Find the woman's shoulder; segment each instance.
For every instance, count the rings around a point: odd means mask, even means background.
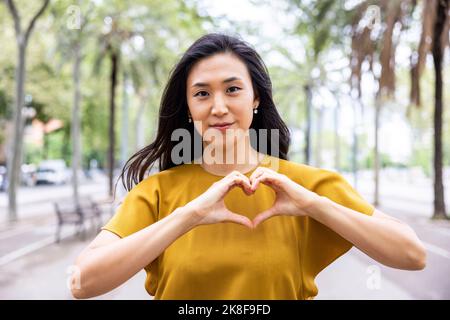
[[[342,175],[339,173],[330,169],[322,168],[296,162],[290,160],[280,159],[277,158],[278,162],[278,169],[277,171],[287,176],[297,182],[310,189],[314,189],[316,186],[322,182],[329,180],[329,181],[338,179],[339,180],[343,179]]]
[[[146,189],[150,187],[161,187],[161,186],[169,183],[173,186],[176,186],[180,182],[186,179],[190,175],[192,171],[192,167],[188,164],[182,164],[160,171],[156,171],[148,175],[140,182],[134,188],[141,188]]]

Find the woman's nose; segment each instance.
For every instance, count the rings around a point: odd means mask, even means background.
[[[211,112],[214,116],[215,115],[219,116],[227,113],[228,112],[228,108],[226,104],[226,101],[219,95],[217,95],[214,100]]]

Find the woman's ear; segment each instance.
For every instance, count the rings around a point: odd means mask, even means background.
[[[260,102],[259,97],[256,97],[254,100],[253,109],[259,106]]]

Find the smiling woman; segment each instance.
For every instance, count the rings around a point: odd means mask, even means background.
[[[187,79],[187,100],[189,108],[189,115],[194,121],[195,129],[203,136],[208,136],[206,130],[213,129],[221,131],[238,132],[238,130],[247,131],[252,123],[254,113],[257,109],[260,102],[253,89],[252,80],[245,63],[231,51],[213,55],[200,61],[192,68]],[[255,164],[258,157],[257,151],[252,148],[249,135],[242,135],[244,140],[240,143],[236,142],[237,135],[228,134],[225,139],[214,139],[214,149],[223,149],[214,154],[214,158],[232,153],[235,158],[220,162],[211,160],[224,160],[222,159],[205,159],[205,153],[203,158],[204,168],[209,171],[227,173],[233,170],[245,170],[246,166]],[[246,161],[238,161],[238,155],[248,155],[250,159]],[[206,145],[210,143],[204,139]]]
[[[80,271],[72,279],[72,292],[76,298],[86,298],[105,293],[122,284],[143,268],[147,272],[146,291],[157,299],[312,299],[319,293],[314,281],[317,274],[354,246],[381,263],[400,269],[416,270],[425,268],[425,250],[413,230],[403,223],[377,210],[368,203],[337,173],[292,162],[287,159],[289,144],[289,131],[277,111],[273,101],[270,78],[262,60],[253,48],[238,38],[220,34],[208,34],[199,39],[188,49],[172,72],[162,98],[157,136],[154,142],[134,155],[122,170],[122,181],[129,192],[119,209],[94,240],[78,257],[76,264]],[[175,143],[171,138],[174,131],[181,129],[191,136],[198,135],[202,138],[201,154],[189,153],[188,161],[177,165],[174,156]],[[158,160],[160,172],[144,178],[149,169]],[[270,130],[270,135],[257,135],[254,140],[248,132]]]

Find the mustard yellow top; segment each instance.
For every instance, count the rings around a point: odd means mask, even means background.
[[[318,273],[351,248],[352,244],[327,227],[309,217],[277,216],[265,221],[253,230],[239,224],[225,223],[198,226],[178,238],[156,259],[145,268],[147,275],[145,286],[148,293],[158,299],[312,299],[319,293],[314,281]],[[177,166],[151,175],[138,184],[129,192],[113,217],[103,228],[112,232],[123,238],[142,229],[167,216],[177,208],[186,204],[206,191],[212,183],[224,177],[209,173],[198,164],[192,163]],[[372,215],[374,209],[338,173],[272,157],[267,155],[261,165],[278,171],[304,187],[347,207],[366,215]],[[260,212],[270,207],[275,199],[275,193],[270,187],[261,184],[255,193],[248,197],[239,186],[231,190],[224,199],[226,206],[232,211],[252,219]],[[244,175],[250,177],[253,170]]]

